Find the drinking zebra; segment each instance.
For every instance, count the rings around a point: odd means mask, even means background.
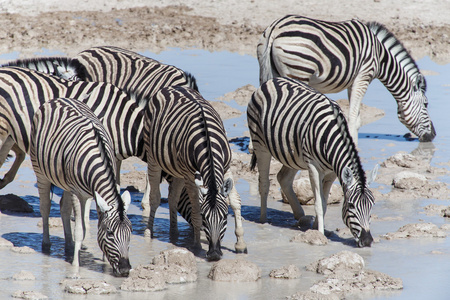
[[[230,170],[231,152],[223,124],[218,114],[206,100],[196,91],[190,88],[175,86],[162,89],[152,98],[147,108],[144,129],[150,187],[150,198],[151,208],[148,226],[149,232],[153,234],[153,225],[156,210],[160,203],[160,192],[161,170],[172,176],[169,189],[170,230],[172,234],[177,232],[176,210],[184,186],[187,191],[191,206],[190,220],[194,230],[194,247],[200,248],[200,231],[202,224],[209,244],[207,255],[208,260],[218,260],[222,255],[221,244],[227,225],[228,205],[226,199],[228,197],[235,214],[237,243],[235,245],[237,252],[246,252],[246,246],[243,240],[243,231],[240,210],[240,199],[233,185]]]
[[[258,43],[257,54],[260,67],[260,84],[276,76],[293,78],[305,82],[322,93],[337,93],[347,88],[350,106],[348,123],[351,135],[357,144],[358,138],[358,130],[361,125],[360,116],[360,105],[368,86],[373,79],[377,78],[382,82],[397,101],[399,120],[423,142],[432,141],[436,134],[434,127],[427,110],[428,100],[425,95],[426,89],[426,81],[408,52],[392,33],[381,24],[373,22],[365,24],[358,20],[354,20],[343,22],[329,22],[311,19],[295,15],[288,15],[273,22],[263,33]]]
[[[332,183],[338,177],[344,192],[344,201],[342,209],[343,221],[350,229],[359,247],[370,246],[373,240],[370,231],[369,225],[371,209],[374,203],[374,197],[367,185],[375,178],[376,170],[372,172],[370,180],[366,180],[356,147],[349,133],[347,123],[338,105],[305,84],[292,79],[279,77],[264,82],[254,93],[249,103],[247,112],[249,129],[254,148],[251,163],[252,170],[257,164],[259,176],[259,191],[261,199],[261,207],[260,222],[266,222],[267,199],[269,190],[269,174],[271,155],[284,165],[277,175],[278,181],[291,206],[296,220],[305,215],[291,185],[297,172],[301,169],[308,170],[312,188],[315,198],[315,206],[316,218],[313,226],[324,234],[324,218],[329,194]]]
[[[30,144],[30,156],[36,176],[40,199],[40,209],[43,221],[43,248],[51,246],[48,225],[51,202],[50,193],[52,185],[58,186],[65,191],[71,193],[71,200],[75,218],[75,243],[73,265],[79,267],[79,251],[85,235],[84,212],[87,197],[92,197],[96,200],[99,217],[97,238],[99,246],[111,265],[115,275],[128,276],[131,267],[128,254],[132,225],[126,214],[131,198],[127,190],[121,197],[116,187],[115,162],[114,148],[112,140],[100,121],[86,104],[74,99],[60,98],[46,102],[35,112],[31,129]]]

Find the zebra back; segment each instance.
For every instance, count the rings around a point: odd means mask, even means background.
[[[87,80],[86,76],[87,76],[86,70],[84,66],[80,64],[78,60],[65,57],[41,57],[37,58],[25,59],[20,59],[13,61],[7,63],[0,66],[1,67],[11,67],[13,66],[25,68],[45,73],[65,79],[74,81],[81,80]]]
[[[137,98],[147,102],[158,90],[165,87],[178,85],[183,86],[188,86],[198,91],[198,89],[195,78],[190,74],[183,71],[173,66],[164,64],[156,60],[146,57],[135,52],[111,46],[104,46],[102,47],[94,47],[79,53],[76,58],[87,70],[89,81],[97,81],[110,83],[130,93],[136,94]]]
[[[0,121],[3,125],[0,134],[3,142],[9,134],[23,151],[29,153],[31,123],[35,112],[44,102],[54,98],[64,97],[81,99],[92,109],[94,113],[103,123],[113,140],[116,157],[121,160],[131,156],[144,157],[143,142],[143,123],[144,109],[137,104],[135,99],[129,98],[127,94],[110,84],[104,83],[78,81],[74,82],[65,80],[36,71],[15,67],[2,67],[0,71]]]

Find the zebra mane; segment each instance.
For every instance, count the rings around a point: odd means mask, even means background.
[[[362,164],[360,160],[359,155],[357,155],[357,149],[352,137],[349,132],[348,125],[346,120],[339,105],[333,101],[329,100],[332,105],[334,115],[336,119],[338,127],[340,130],[344,140],[344,143],[346,143],[349,151],[347,152],[350,154],[352,166],[352,171],[355,165],[357,169],[357,174],[361,182],[362,187],[361,188],[363,194],[366,186],[366,178],[365,173],[362,167]],[[337,174],[340,179],[341,174]]]
[[[183,71],[185,77],[187,81],[188,86],[198,92],[199,92],[198,86],[196,80],[196,79],[191,73]]]
[[[210,171],[212,184],[213,193],[212,193],[214,197],[212,197],[212,199],[216,197],[214,196],[218,193],[218,189],[216,180],[216,176],[214,168],[212,165],[213,159],[212,147],[211,146],[208,128],[205,114],[203,106],[199,103],[197,99],[193,98],[196,103],[200,109],[204,124],[208,152],[209,164]],[[208,185],[208,189],[210,188]]]
[[[400,41],[396,38],[394,34],[386,28],[383,24],[376,22],[368,22],[366,24],[372,32],[377,38],[384,47],[395,59],[399,64],[403,67],[410,65],[414,66],[412,74],[420,73],[419,69],[415,61],[411,56],[409,52]],[[424,80],[424,91],[426,91],[426,83]]]

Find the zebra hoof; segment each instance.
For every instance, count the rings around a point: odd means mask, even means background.
[[[150,229],[146,228],[148,229],[145,229],[144,233],[144,237],[149,238],[153,237],[152,236],[152,233]]]
[[[248,254],[248,251],[246,246],[245,245],[243,246],[238,246],[236,243],[235,248],[236,253],[241,254]]]

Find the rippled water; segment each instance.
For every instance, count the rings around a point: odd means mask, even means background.
[[[147,294],[122,292],[112,296],[90,296],[89,299],[120,299],[124,297],[135,299],[147,297],[154,299],[263,299],[281,299],[302,290],[306,291],[314,282],[322,277],[303,269],[309,263],[342,250],[350,250],[358,253],[364,257],[367,268],[383,272],[403,280],[404,287],[402,291],[360,296],[365,299],[375,298],[398,299],[446,299],[450,267],[450,238],[436,239],[382,240],[370,248],[356,249],[351,242],[338,239],[323,247],[315,247],[288,241],[299,232],[293,225],[293,217],[289,206],[280,202],[269,202],[269,224],[259,224],[259,199],[256,186],[249,184],[246,178],[237,178],[237,188],[241,197],[246,241],[249,253],[240,256],[257,264],[262,270],[262,278],[254,283],[223,283],[210,281],[207,276],[212,264],[198,257],[199,279],[196,283],[172,285],[165,291]],[[12,242],[17,246],[28,246],[37,251],[32,254],[18,254],[6,249],[0,249],[0,298],[9,298],[16,290],[36,290],[54,299],[80,299],[81,296],[71,295],[63,292],[58,282],[74,272],[64,251],[64,240],[61,228],[51,229],[52,252],[48,255],[41,253],[42,229],[36,225],[40,218],[35,178],[29,163],[20,169],[17,179],[3,190],[2,194],[13,193],[23,197],[34,207],[34,214],[15,214],[5,213],[0,216],[0,236]],[[425,72],[428,85],[429,110],[437,132],[437,137],[433,143],[423,144],[403,138],[407,130],[397,119],[395,101],[379,81],[372,82],[364,99],[365,104],[383,109],[387,115],[376,122],[362,127],[359,133],[359,147],[364,167],[367,171],[398,151],[411,152],[422,147],[435,149],[430,165],[442,168],[449,168],[450,133],[448,117],[450,86],[450,65],[437,65],[427,57],[418,61],[419,67]],[[255,57],[225,52],[209,52],[201,50],[185,50],[173,49],[156,54],[147,52],[143,54],[166,63],[175,65],[195,75],[201,92],[206,99],[213,100],[246,84],[258,85],[258,65]],[[128,213],[133,223],[133,233],[130,249],[130,259],[133,266],[149,263],[154,255],[170,247],[168,213],[168,206],[165,202],[158,210],[155,224],[156,234],[152,241],[145,239],[143,235],[147,219],[142,217],[139,200],[142,195],[133,192],[133,202]],[[371,227],[374,237],[395,231],[404,224],[425,221],[441,225],[450,221],[439,216],[428,216],[422,213],[423,207],[429,204],[450,205],[450,201],[431,199],[392,201],[378,199],[372,212],[381,218],[392,217],[393,221],[373,221]],[[88,249],[82,252],[80,273],[82,277],[103,279],[119,287],[123,279],[111,276],[111,268],[101,261],[102,255],[96,243],[96,214],[92,209],[90,231],[85,243]],[[296,264],[302,271],[302,277],[292,280],[279,280],[268,278],[269,271],[288,264]],[[229,138],[242,137],[247,130],[245,113],[241,117],[225,121]],[[224,258],[235,258],[234,247],[235,240],[233,219],[230,215],[224,242]],[[340,215],[340,206],[330,206],[324,222],[328,230],[344,227]],[[180,238],[175,244],[188,247],[191,238],[189,226],[179,217]],[[30,271],[36,276],[36,281],[26,282],[11,281],[10,277],[22,270]],[[61,191],[55,190],[53,197],[52,216],[59,216],[58,203]],[[0,60],[17,58],[18,52],[0,55]],[[246,108],[231,101],[230,105],[245,112]],[[346,98],[346,93],[329,96],[333,99]],[[438,179],[448,184],[450,177],[446,174]],[[314,215],[313,207],[305,207],[307,215]],[[436,250],[443,254],[431,254]]]

